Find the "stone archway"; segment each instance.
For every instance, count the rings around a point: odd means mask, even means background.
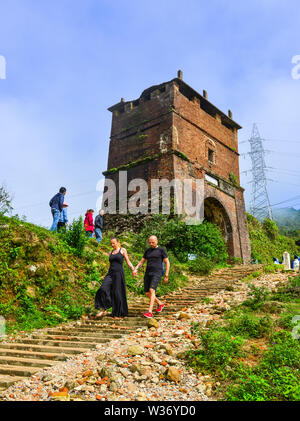
[[[212,197],[209,197],[204,200],[204,219],[218,226],[221,230],[224,239],[226,244],[227,250],[229,257],[229,259],[234,256],[233,234],[232,225],[229,217],[227,212],[222,204],[216,199]]]

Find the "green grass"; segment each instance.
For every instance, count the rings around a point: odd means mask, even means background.
[[[255,217],[248,213],[247,214],[247,223],[249,232],[251,247],[251,254],[254,261],[256,260],[260,263],[270,264],[273,262],[272,258],[276,257],[280,260],[282,260],[283,251],[288,251],[292,258],[294,254],[300,255],[300,247],[295,244],[295,239],[279,234],[278,228],[274,221],[271,221],[267,219],[262,223],[258,221]]]
[[[300,322],[291,322],[296,315],[300,315],[300,305],[299,292],[300,276],[289,279],[289,283],[275,292],[271,292],[262,287],[258,288],[252,286],[247,301],[224,313],[223,319],[213,323],[209,329],[205,329],[198,324],[192,323],[191,332],[199,337],[200,343],[198,349],[191,348],[186,354],[186,363],[197,371],[208,374],[221,383],[219,387],[214,389],[215,399],[233,401],[295,401],[300,400],[300,340],[294,337],[293,333],[300,333]],[[284,312],[268,314],[263,314],[262,310],[267,303],[280,302]]]

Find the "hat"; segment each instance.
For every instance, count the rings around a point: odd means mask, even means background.
[[[68,207],[68,204],[64,202],[63,205],[63,207]]]

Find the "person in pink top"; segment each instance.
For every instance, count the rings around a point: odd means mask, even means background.
[[[92,209],[88,209],[85,215],[84,226],[86,233],[87,236],[91,238],[93,237],[94,227],[93,216],[94,210]]]

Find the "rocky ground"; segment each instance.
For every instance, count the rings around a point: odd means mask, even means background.
[[[249,288],[247,282],[235,281],[233,291],[223,290],[210,296],[210,304],[201,303],[189,308],[184,308],[174,316],[158,321],[151,319],[148,326],[140,328],[133,334],[128,334],[104,344],[97,345],[97,349],[81,354],[42,370],[30,378],[16,383],[0,394],[0,399],[8,401],[88,400],[113,401],[131,400],[138,401],[201,401],[214,400],[213,393],[215,385],[211,377],[195,373],[187,366],[181,358],[184,351],[198,346],[198,338],[191,336],[190,330],[191,322],[198,322],[202,325],[208,327],[212,320],[218,320],[224,311],[240,303],[246,299]],[[255,286],[264,286],[271,290],[285,282],[291,274],[283,273],[278,273],[261,276],[251,281]]]

